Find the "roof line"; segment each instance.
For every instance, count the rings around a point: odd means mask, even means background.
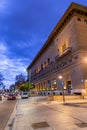
[[[31,63],[27,68],[27,72],[29,68],[30,69],[32,66],[37,60],[44,51],[45,49],[50,43],[56,35],[62,31],[62,30],[70,20],[72,17],[72,16],[76,14],[76,9],[80,10],[84,10],[82,11],[87,12],[87,6],[85,6],[72,2],[68,8],[65,12],[64,14],[57,24],[53,30],[50,34],[47,40],[40,50],[35,57]]]

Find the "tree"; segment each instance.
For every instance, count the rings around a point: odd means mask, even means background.
[[[9,88],[10,91],[15,91],[15,85],[13,84],[11,84]]]
[[[19,90],[20,88],[20,86],[24,83],[26,82],[26,76],[22,74],[18,74],[20,75],[16,75],[15,80],[16,80],[15,85],[16,85]]]
[[[22,83],[26,81],[26,76],[22,74],[19,74],[18,76],[17,74],[15,78],[16,82],[22,82]]]
[[[35,87],[33,83],[26,81],[28,82],[23,83],[20,88],[21,91],[29,91],[29,90],[34,88]]]

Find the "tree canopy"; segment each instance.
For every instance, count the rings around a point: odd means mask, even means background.
[[[21,91],[29,91],[29,90],[34,88],[35,87],[33,83],[26,81],[28,82],[23,83],[20,88]]]
[[[14,91],[16,89],[14,84],[11,84],[9,88],[10,91]]]
[[[26,76],[22,74],[18,74],[20,75],[16,75],[15,80],[16,81],[15,84],[17,86],[18,90],[22,84],[26,82]]]
[[[29,90],[34,88],[35,87],[34,84],[28,81],[26,81],[26,76],[22,74],[18,74],[20,75],[16,75],[15,80],[16,80],[15,85],[17,86],[18,90],[23,91],[29,91]]]
[[[22,74],[19,74],[18,76],[17,74],[15,78],[16,82],[22,82],[22,83],[26,81],[26,76]]]

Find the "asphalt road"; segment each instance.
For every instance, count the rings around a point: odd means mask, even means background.
[[[4,130],[5,127],[7,122],[8,121],[10,116],[13,111],[14,108],[17,101],[15,100],[8,100],[10,101],[5,101],[1,103],[0,104],[0,130]]]

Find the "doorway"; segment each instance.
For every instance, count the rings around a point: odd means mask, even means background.
[[[84,83],[86,91],[86,97],[87,95],[87,81],[86,79]]]
[[[66,83],[66,87],[68,91],[68,95],[69,94],[71,93],[72,85],[71,80],[67,80]]]

